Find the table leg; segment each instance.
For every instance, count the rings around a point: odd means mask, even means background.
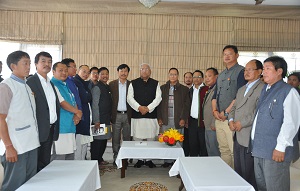
[[[125,178],[125,169],[127,168],[127,164],[126,163],[127,159],[122,159],[122,163],[121,174],[121,178]]]
[[[181,175],[177,175],[177,178],[180,178],[181,184],[180,182],[179,191],[183,191],[182,190],[184,187],[184,185],[182,180],[180,176]]]

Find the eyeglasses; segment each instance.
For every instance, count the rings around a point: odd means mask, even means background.
[[[149,71],[149,68],[140,68],[141,71]]]
[[[90,74],[95,75],[99,75],[98,72],[93,72]]]
[[[178,76],[178,74],[169,74],[169,76]]]
[[[68,66],[68,68],[71,68],[76,69],[76,66]]]
[[[193,76],[193,78],[202,78],[202,76]]]
[[[259,69],[255,69],[249,68],[251,69],[244,69],[245,72],[254,72],[252,71],[257,70]]]

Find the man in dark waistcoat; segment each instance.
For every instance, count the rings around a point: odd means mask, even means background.
[[[159,82],[151,78],[150,79],[151,71],[149,64],[143,63],[140,67],[140,77],[132,81],[132,82],[129,86],[128,90],[127,101],[133,110],[132,109],[131,130],[131,135],[133,136],[133,140],[138,141],[146,140],[151,141],[155,139],[159,132],[159,126],[157,120],[157,107],[160,103],[162,99],[161,96],[161,91]],[[133,167],[140,168],[144,164],[143,160],[139,160]],[[156,167],[151,160],[144,163],[151,168]]]
[[[282,79],[286,76],[287,70],[287,63],[283,58],[276,56],[267,58],[264,62],[263,71],[264,81],[266,83],[262,89],[258,103],[251,133],[251,141],[252,155],[254,158],[254,164],[255,176],[258,190],[287,191],[290,190],[290,173],[289,168],[295,154],[294,147],[297,143],[297,139],[296,135],[300,124],[299,112],[300,114],[300,98],[298,92],[291,86],[285,83]]]

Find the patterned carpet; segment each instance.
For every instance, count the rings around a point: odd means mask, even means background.
[[[99,166],[100,174],[100,176],[102,176],[107,172],[115,172],[117,169],[117,167],[113,166],[108,166],[110,165],[106,166]]]
[[[168,188],[165,186],[159,183],[153,182],[140,182],[135,184],[130,187],[129,191],[168,191]]]

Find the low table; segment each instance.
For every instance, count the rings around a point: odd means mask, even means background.
[[[125,178],[125,169],[127,168],[126,161],[128,159],[175,159],[175,160],[180,157],[184,157],[184,152],[182,148],[178,143],[174,146],[169,146],[164,143],[161,143],[157,141],[123,141],[117,157],[116,161],[115,161],[118,168],[122,168],[121,171],[121,178]]]
[[[77,161],[69,160],[54,160],[47,166],[38,173],[24,184],[16,190],[19,191],[36,191],[34,190],[46,191],[94,191],[101,188],[100,177],[99,175],[98,162],[94,160],[90,161],[85,161],[87,160],[82,161],[76,160]]]
[[[256,191],[253,187],[240,176],[219,157],[183,157],[176,160],[169,172],[169,176],[174,176],[180,174],[182,182],[183,183],[178,190],[182,190],[183,184],[187,191],[221,191]]]

